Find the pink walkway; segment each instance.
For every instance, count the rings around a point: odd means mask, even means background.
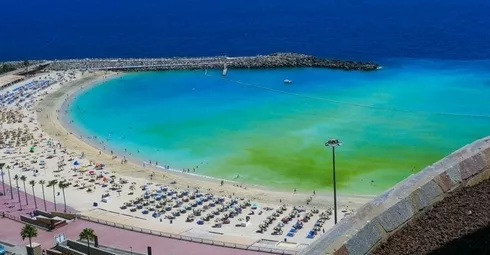
[[[78,235],[83,228],[92,228],[99,238],[99,244],[126,250],[131,246],[135,252],[146,254],[147,246],[151,246],[154,254],[205,254],[228,255],[260,255],[265,253],[221,247],[190,242],[166,238],[140,233],[120,229],[99,224],[82,220],[78,220],[53,232],[49,232],[38,229],[38,237],[33,240],[39,243],[44,247],[51,247],[55,245],[54,236],[63,232],[68,239],[78,239]],[[20,230],[24,224],[8,219],[4,218],[0,220],[0,240],[16,245],[28,244],[28,240],[22,241],[20,234]]]
[[[38,237],[32,241],[39,243],[44,247],[53,247],[55,244],[54,238],[56,234],[64,233],[66,238],[71,239],[78,239],[78,236],[82,229],[87,228],[92,228],[98,237],[101,245],[127,250],[132,247],[135,252],[146,254],[147,246],[151,246],[154,254],[189,254],[241,255],[255,255],[268,254],[257,252],[209,245],[167,238],[120,229],[83,220],[77,220],[54,231],[50,232],[38,229]],[[16,189],[14,189],[14,199],[11,199],[9,192],[4,196],[0,196],[0,212],[4,212],[17,217],[28,214],[34,210],[34,196],[28,195],[29,206],[26,205],[25,197],[23,192],[21,192],[21,201],[23,210],[19,211],[20,208]],[[0,240],[15,245],[24,245],[28,243],[28,240],[22,240],[20,233],[23,224],[19,222],[9,219],[0,217]],[[58,211],[64,211],[64,206],[58,202],[63,202],[62,195],[56,197]],[[36,199],[39,210],[44,210],[44,206],[43,199]],[[54,206],[52,202],[46,201],[47,205],[48,211],[54,211]],[[46,196],[52,196],[52,189],[46,189]],[[67,207],[67,211],[75,211]]]
[[[7,184],[6,187],[7,194],[4,196],[0,196],[0,211],[5,212],[11,215],[17,216],[23,215],[27,215],[31,212],[35,210],[34,196],[27,194],[27,199],[28,205],[26,202],[25,193],[22,191],[20,191],[20,195],[21,205],[19,203],[17,189],[13,187],[13,199],[11,199],[10,190],[9,186]],[[56,195],[57,206],[56,204],[57,211],[64,212],[63,196],[60,190],[60,196],[57,196],[58,188],[56,188]],[[36,202],[38,210],[45,210],[44,203],[42,198],[42,194],[36,194],[37,196]],[[47,199],[52,199],[53,195],[52,188],[45,188],[45,195]],[[46,200],[46,205],[47,211],[54,211],[54,203]],[[73,208],[67,207],[67,212],[76,212]],[[3,188],[0,182],[0,192],[3,192]],[[67,195],[67,200],[71,198],[69,192]],[[28,190],[30,185],[26,184],[27,188]],[[22,207],[22,211],[18,210]]]

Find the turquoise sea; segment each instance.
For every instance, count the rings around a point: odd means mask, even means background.
[[[355,194],[377,194],[462,146],[490,134],[490,105],[487,101],[490,94],[490,60],[466,61],[403,59],[384,59],[381,70],[374,72],[353,72],[308,68],[261,70],[229,70],[226,79],[222,79],[220,70],[196,71],[181,71],[133,73],[111,80],[82,92],[70,106],[70,117],[83,132],[107,140],[108,146],[122,152],[126,149],[143,160],[159,161],[159,165],[169,165],[173,168],[196,168],[198,174],[287,189],[313,190],[331,189],[332,181],[331,149],[323,146],[328,138],[339,138],[344,144],[337,149],[337,180],[341,192]],[[284,78],[294,82],[288,86],[283,83]]]

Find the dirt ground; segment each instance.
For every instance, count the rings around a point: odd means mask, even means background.
[[[466,187],[456,192],[451,196],[446,198],[438,203],[429,211],[424,215],[407,225],[392,236],[384,243],[379,246],[373,253],[377,255],[410,254],[490,254],[490,179],[472,187]]]

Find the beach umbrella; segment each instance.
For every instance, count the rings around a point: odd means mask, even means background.
[[[77,165],[75,166],[79,165],[79,162],[78,161],[74,161],[74,165]]]

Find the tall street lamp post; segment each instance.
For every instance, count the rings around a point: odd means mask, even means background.
[[[336,175],[335,152],[335,147],[340,146],[342,145],[342,141],[341,143],[338,139],[331,139],[326,142],[325,141],[325,146],[330,147],[332,147],[332,152],[333,172],[333,179],[334,199],[334,221],[336,225],[337,223],[337,207],[336,188]]]

